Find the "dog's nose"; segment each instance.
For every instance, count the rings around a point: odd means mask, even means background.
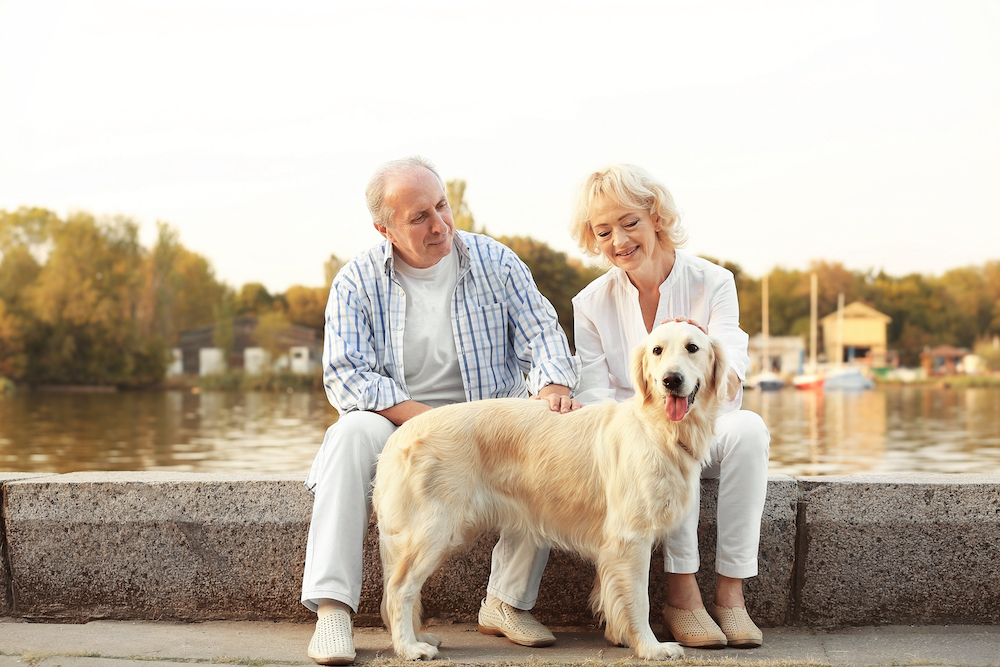
[[[671,373],[664,376],[663,381],[665,388],[672,391],[678,389],[683,383],[684,379],[682,375],[677,373]]]

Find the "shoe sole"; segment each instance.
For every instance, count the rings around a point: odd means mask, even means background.
[[[745,640],[741,641],[728,642],[728,646],[732,648],[740,648],[744,649],[753,648],[758,648],[762,645],[762,641],[752,640]]]
[[[480,624],[477,629],[481,634],[492,636],[503,636],[513,643],[524,646],[533,648],[538,647],[546,647],[555,643],[555,639],[545,639],[521,641],[516,640],[506,635],[501,629],[487,627]]]
[[[712,649],[721,649],[734,646],[726,641],[714,640],[708,640],[700,642],[689,641],[689,642],[674,640],[682,646],[691,648]]]
[[[348,665],[353,663],[356,659],[356,655],[351,657],[343,657],[339,656],[335,657],[323,656],[315,656],[309,653],[309,658],[318,664],[325,665]]]

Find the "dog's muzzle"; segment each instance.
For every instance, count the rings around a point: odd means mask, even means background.
[[[682,383],[682,379],[678,376],[668,375],[664,380],[664,385],[668,390],[664,400],[666,414],[673,421],[679,421],[683,419],[689,411],[694,403],[697,394],[700,388],[700,382],[696,384],[693,390],[688,395],[682,395],[675,393]]]

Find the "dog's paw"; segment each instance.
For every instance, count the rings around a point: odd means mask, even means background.
[[[419,641],[413,644],[399,647],[396,649],[397,657],[403,660],[422,660],[420,659],[430,660],[434,659],[438,653],[437,647],[425,642]]]
[[[684,651],[680,644],[673,642],[665,642],[663,643],[655,643],[643,646],[636,647],[635,652],[637,657],[647,660],[661,660],[679,658],[683,657]]]
[[[429,644],[435,647],[440,647],[442,642],[442,638],[438,635],[431,633],[421,633],[417,635],[417,641]]]

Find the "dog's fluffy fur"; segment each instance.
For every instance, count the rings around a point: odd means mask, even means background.
[[[424,582],[449,554],[491,527],[580,554],[596,563],[597,579],[590,599],[595,612],[604,617],[609,641],[632,647],[639,658],[660,659],[684,655],[679,643],[658,643],[649,625],[648,576],[651,547],[682,520],[695,497],[702,464],[707,459],[718,409],[726,395],[728,366],[722,345],[689,323],[673,322],[658,326],[632,354],[631,370],[636,396],[620,404],[609,401],[565,414],[552,412],[544,401],[499,398],[437,408],[407,422],[391,436],[378,462],[372,502],[377,513],[384,578],[383,619],[391,632],[395,651],[401,659],[435,658],[440,639],[421,632],[420,590]]]

